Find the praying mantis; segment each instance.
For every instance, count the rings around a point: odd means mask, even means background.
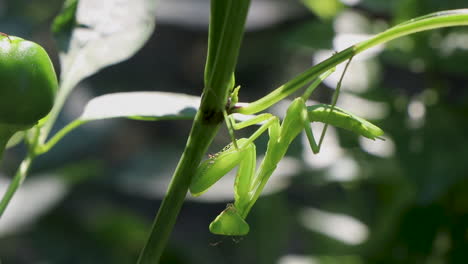
[[[302,96],[295,99],[288,107],[284,120],[280,122],[279,118],[269,113],[260,114],[249,120],[235,123],[233,117],[225,115],[228,125],[233,127],[230,132],[233,137],[232,129],[239,130],[249,126],[261,123],[260,127],[249,138],[233,139],[232,143],[200,164],[191,182],[190,191],[193,196],[201,195],[226,174],[238,165],[238,169],[234,185],[234,204],[228,204],[226,209],[210,224],[209,228],[212,233],[220,235],[237,236],[246,235],[249,231],[249,226],[245,220],[249,212],[259,197],[268,180],[287,151],[289,146],[293,140],[304,128],[311,148],[315,154],[319,152],[323,139],[328,124],[341,128],[346,129],[373,140],[383,135],[383,131],[371,123],[335,106],[340,90],[342,80],[351,60],[350,58],[337,85],[331,105],[322,104],[306,107],[306,101],[321,81],[330,75],[335,69],[327,71],[317,78],[306,90]],[[265,156],[258,169],[256,171],[256,149],[254,141],[268,129],[269,139]],[[313,135],[310,122],[320,122],[325,123],[318,145]],[[238,87],[231,96],[233,102],[237,101]]]

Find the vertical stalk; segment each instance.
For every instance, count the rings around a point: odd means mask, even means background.
[[[151,233],[137,263],[158,263],[163,252],[187,193],[191,180],[192,175],[198,166],[206,150],[216,134],[220,126],[221,122],[206,122],[207,117],[206,112],[199,112],[196,117],[184,152],[181,157],[172,179],[165,197],[161,205],[152,227]]]
[[[154,264],[159,262],[173,228],[189,187],[193,173],[197,168],[218,130],[223,120],[223,113],[232,84],[232,78],[237,60],[250,0],[212,0],[207,60],[205,70],[205,84],[201,104],[195,119],[183,154],[175,171],[167,192],[152,226],[151,233],[144,248],[138,260],[138,264]]]

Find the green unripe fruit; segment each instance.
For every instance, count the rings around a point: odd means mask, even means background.
[[[47,53],[42,47],[35,43],[18,37],[9,36],[0,32],[0,143],[0,157],[5,145],[8,140],[15,132],[27,129],[35,125],[41,119],[49,113],[53,106],[58,84],[57,78],[51,61]]]
[[[0,36],[0,97],[2,101],[0,105],[0,124],[6,124],[32,126],[49,113],[53,106],[55,95],[58,85],[56,75],[53,66],[49,57],[45,50],[36,43],[16,37]]]

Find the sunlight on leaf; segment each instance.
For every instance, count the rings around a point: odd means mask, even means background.
[[[345,214],[327,212],[313,208],[305,208],[300,214],[299,219],[305,227],[311,230],[325,235],[349,245],[357,245],[366,241],[369,235],[369,231],[367,226],[357,219]]]
[[[362,149],[368,153],[376,156],[384,158],[388,158],[393,157],[396,151],[396,146],[394,142],[388,135],[385,135],[381,137],[385,140],[380,140],[372,141],[363,137],[359,137],[359,143]]]
[[[356,93],[361,93],[367,91],[375,80],[378,75],[379,71],[378,65],[373,60],[369,60],[370,57],[360,56],[353,59],[343,79],[342,87],[342,91],[348,91]],[[344,62],[336,67],[336,71],[323,81],[323,83],[330,87],[335,88],[340,78],[345,67]],[[334,51],[330,50],[320,50],[314,54],[313,59],[315,64],[328,58],[333,55]]]
[[[88,121],[115,118],[128,118],[138,120],[152,121],[163,120],[190,120],[194,118],[200,104],[200,97],[180,93],[160,92],[151,92],[132,92],[112,93],[96,97],[89,101],[84,110],[79,120],[87,122]],[[254,117],[253,115],[233,114],[234,119],[238,121],[244,121]]]
[[[325,175],[326,180],[330,181],[339,182],[350,182],[355,180],[358,178],[360,169],[359,164],[349,155],[345,155],[335,160],[333,164],[329,167]],[[366,140],[368,141],[375,142],[368,139]]]
[[[323,19],[330,19],[334,17],[343,7],[343,4],[338,0],[330,0],[326,1],[318,0],[301,0],[302,3],[313,12],[314,12],[314,14]]]
[[[340,95],[339,106],[344,109],[345,109],[362,118],[366,119],[374,120],[378,120],[383,119],[389,116],[390,112],[390,105],[385,102],[378,102],[369,100],[355,95],[351,93],[343,93]]]
[[[465,31],[459,31],[461,32],[456,31],[458,32],[453,32],[449,33],[446,37],[442,39],[440,43],[438,48],[440,52],[441,55],[446,57],[452,55],[457,51],[464,51],[468,50],[468,33]]]
[[[158,8],[157,12],[158,20],[166,24],[178,25],[187,28],[192,28],[205,30],[208,26],[210,17],[210,1],[204,0],[159,0]],[[303,7],[294,1],[285,1],[258,0],[251,1],[248,15],[246,23],[246,30],[248,31],[265,29],[288,20],[304,12]]]
[[[45,175],[28,179],[12,199],[8,208],[0,221],[0,236],[6,236],[22,230],[32,223],[62,200],[68,191],[68,188],[64,182],[54,175]],[[0,193],[4,193],[9,182],[6,178],[0,177]]]
[[[81,80],[91,75],[105,67],[127,59],[132,56],[142,47],[154,30],[155,22],[156,1],[150,0],[103,0],[99,1],[89,0],[80,0],[75,8],[76,1],[67,1],[62,12],[54,22],[53,30],[59,46],[62,71],[61,80],[67,84],[66,88],[71,89]]]
[[[371,34],[370,30],[372,26],[370,19],[361,13],[353,10],[354,9],[346,9],[337,16],[334,21],[334,28],[336,33],[354,33]]]
[[[23,141],[25,134],[25,132],[24,131],[20,131],[16,133],[11,137],[6,146],[7,149],[15,146]]]
[[[325,255],[326,256],[312,256],[294,255],[290,254],[284,256],[279,259],[278,264],[359,264],[364,263],[359,255],[346,255],[332,256],[334,255],[329,256]]]
[[[132,117],[135,119],[156,120],[165,119],[192,119],[195,115],[200,103],[200,97],[176,93],[160,92],[124,92],[109,94],[97,97],[89,101],[80,119],[84,121],[123,117]]]
[[[305,163],[309,168],[316,169],[321,169],[326,168],[334,164],[336,160],[343,156],[345,153],[343,149],[340,145],[338,141],[338,136],[335,128],[330,126],[328,128],[323,141],[323,145],[319,153],[315,154],[312,151],[305,133],[302,133],[301,139],[303,147],[302,156],[304,159]],[[314,135],[320,136],[323,128],[323,123],[313,123],[312,128]]]
[[[278,264],[321,264],[314,258],[309,256],[295,255],[287,255],[283,256],[279,259]]]
[[[424,125],[426,117],[426,107],[422,101],[420,99],[416,98],[417,99],[412,99],[409,103],[407,108],[408,118],[407,123],[409,128],[416,129],[420,128]]]

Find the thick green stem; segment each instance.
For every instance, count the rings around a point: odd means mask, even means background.
[[[174,225],[178,214],[183,203],[191,181],[191,177],[201,161],[205,152],[219,129],[221,122],[212,123],[212,124],[206,122],[206,113],[199,112],[196,117],[184,152],[175,171],[166,195],[162,203],[152,227],[152,231],[144,249],[139,259],[138,263],[158,263]]]
[[[205,70],[205,86],[199,111],[196,116],[183,154],[175,171],[167,192],[153,224],[150,236],[139,258],[138,263],[143,264],[154,264],[159,262],[187,193],[192,177],[218,130],[222,122],[227,100],[232,84],[232,78],[235,67],[244,30],[244,27],[250,0],[211,0],[211,14],[208,55]]]

